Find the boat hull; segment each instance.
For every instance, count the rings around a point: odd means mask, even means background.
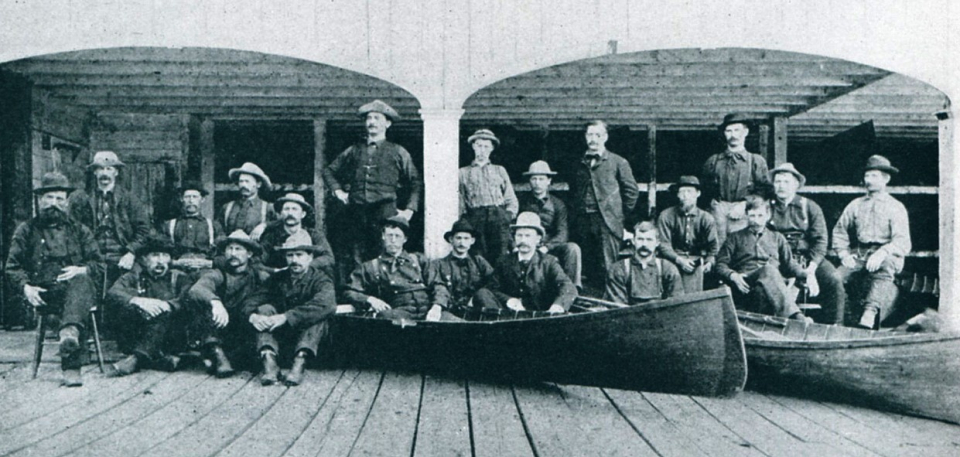
[[[356,316],[337,316],[333,329],[337,349],[353,363],[385,367],[436,370],[474,376],[601,386],[636,390],[710,396],[731,396],[743,388],[746,377],[746,357],[732,301],[726,291],[712,291],[631,307],[548,317],[488,322],[418,322],[413,326],[401,326],[389,321]]]

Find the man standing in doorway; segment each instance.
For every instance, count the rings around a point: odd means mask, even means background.
[[[268,222],[276,220],[277,216],[272,206],[261,198],[261,192],[267,192],[271,190],[272,184],[270,179],[258,165],[248,162],[239,167],[229,170],[228,175],[231,181],[236,182],[241,198],[226,203],[222,208],[217,219],[226,233],[232,233],[237,230],[241,230],[255,240],[259,240]]]
[[[510,235],[508,227],[518,213],[518,201],[505,167],[490,163],[490,156],[494,149],[500,145],[500,141],[491,130],[481,129],[469,137],[468,141],[474,152],[474,160],[470,165],[459,169],[460,214],[476,229],[478,250],[487,260],[496,261],[510,250]]]

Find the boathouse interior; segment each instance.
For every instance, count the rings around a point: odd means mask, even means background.
[[[522,174],[533,160],[547,160],[558,173],[553,188],[564,197],[575,164],[584,149],[583,124],[601,118],[611,125],[608,149],[629,159],[643,195],[637,211],[648,215],[675,203],[666,188],[682,174],[698,174],[704,159],[723,148],[716,126],[727,113],[743,111],[757,120],[748,138],[748,149],[765,156],[771,167],[790,160],[809,178],[802,193],[822,204],[830,228],[846,204],[862,192],[859,169],[870,154],[884,154],[903,171],[891,181],[891,193],[908,207],[914,248],[905,271],[936,278],[938,265],[938,115],[950,107],[945,93],[910,77],[858,63],[813,55],[758,49],[722,48],[718,49],[675,49],[606,55],[543,68],[494,82],[471,94],[463,105],[458,152],[461,166],[473,160],[466,138],[477,128],[491,128],[503,142],[491,159],[506,167],[519,192],[527,190]],[[213,193],[204,210],[207,215],[234,195],[226,171],[248,160],[258,163],[277,185],[270,198],[291,190],[302,193],[318,208],[314,220],[335,244],[344,223],[335,204],[325,201],[320,169],[365,132],[355,109],[376,97],[394,106],[403,118],[392,125],[387,137],[407,148],[422,171],[425,159],[421,102],[406,89],[374,77],[328,65],[276,55],[223,49],[134,47],[87,50],[32,57],[0,64],[0,226],[3,257],[15,225],[33,215],[32,187],[44,172],[59,169],[75,183],[85,182],[85,166],[94,150],[115,150],[127,165],[120,182],[147,202],[155,223],[173,216],[176,210],[175,187],[184,179],[202,179]],[[423,248],[423,211],[414,219],[412,249]],[[6,299],[1,301],[3,325],[17,325]]]

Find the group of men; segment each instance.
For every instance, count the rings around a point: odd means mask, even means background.
[[[631,305],[703,290],[706,274],[730,285],[739,308],[805,320],[787,283],[790,277],[824,302],[823,322],[845,323],[846,286],[856,274],[866,274],[867,288],[858,302],[856,324],[871,328],[889,312],[897,291],[893,281],[911,247],[905,207],[884,191],[896,169],[882,156],[871,156],[863,172],[867,194],[849,203],[833,230],[833,248],[842,263],[838,269],[826,258],[829,238],[822,210],[814,201],[796,194],[806,179],[790,162],[769,170],[763,157],[745,150],[750,120],[740,114],[727,115],[720,127],[728,148],[706,160],[700,177],[684,176],[670,188],[680,203],[651,220],[634,220],[639,191],[628,161],[607,149],[608,127],[602,120],[589,123],[585,130],[586,152],[578,162],[570,189],[570,206],[549,191],[555,173],[546,161],[533,162],[524,174],[532,190],[518,199],[506,170],[489,159],[501,142],[491,130],[479,130],[468,138],[475,159],[459,172],[461,217],[444,237],[451,246],[450,255],[433,260],[405,248],[422,184],[407,150],[385,139],[387,130],[400,115],[379,99],[359,108],[368,136],[342,153],[323,170],[324,183],[349,216],[346,278],[336,274],[334,255],[323,233],[304,224],[313,208],[300,194],[288,193],[271,204],[260,198],[273,184],[260,167],[249,162],[228,172],[241,196],[220,208],[214,221],[199,212],[208,191],[198,182],[186,182],[180,189],[181,214],[152,228],[142,203],[115,184],[124,165],[113,152],[96,152],[88,169],[97,185],[90,191],[76,191],[61,173],[48,173],[36,189],[38,216],[17,228],[7,261],[7,274],[32,306],[55,309],[61,315],[60,344],[65,385],[80,385],[81,340],[92,303],[105,296],[108,309],[130,338],[126,348],[131,355],[112,366],[114,375],[126,375],[144,367],[172,370],[180,363],[174,349],[185,331],[200,342],[211,370],[220,377],[232,374],[231,353],[244,352],[261,356],[263,384],[300,384],[307,358],[315,357],[338,299],[384,319],[459,320],[475,313],[537,311],[556,314],[566,312],[583,289],[602,291],[606,299]],[[282,347],[293,347],[293,364],[284,377],[277,361]],[[705,193],[710,211],[696,206]],[[762,192],[772,182],[773,196]],[[633,246],[624,254],[624,240]]]

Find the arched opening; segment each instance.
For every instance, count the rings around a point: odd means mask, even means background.
[[[237,195],[235,186],[229,182],[227,171],[248,161],[257,163],[277,185],[268,200],[292,191],[300,193],[318,209],[314,223],[325,226],[324,213],[329,214],[334,225],[339,214],[334,205],[325,204],[321,168],[365,133],[356,108],[374,99],[383,99],[404,116],[389,129],[388,138],[404,146],[422,170],[422,123],[417,115],[419,101],[407,91],[384,80],[329,65],[261,53],[223,49],[130,47],[86,50],[27,58],[0,65],[0,104],[5,107],[0,124],[3,186],[3,240],[9,240],[16,225],[32,216],[32,187],[46,171],[61,170],[78,186],[86,181],[85,167],[93,151],[114,150],[127,165],[121,183],[148,203],[154,224],[176,216],[179,206],[173,190],[185,179],[201,180],[213,194],[202,213],[213,217],[214,209]],[[414,230],[411,243],[419,249],[422,230]],[[344,231],[330,230],[331,239]],[[422,227],[422,217],[413,224]]]

